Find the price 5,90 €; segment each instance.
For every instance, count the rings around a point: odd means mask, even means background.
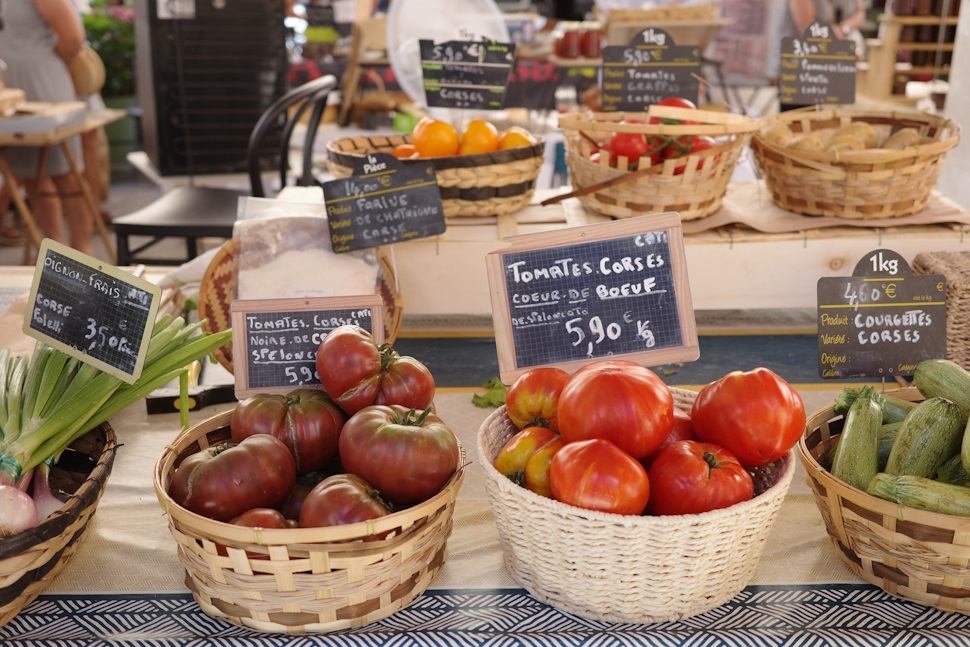
[[[604,323],[603,319],[598,315],[594,315],[586,323],[582,317],[573,318],[567,321],[565,325],[567,332],[576,337],[572,344],[575,348],[588,339],[587,343],[587,355],[592,357],[594,349],[600,344],[607,340],[614,341],[619,339],[624,334],[624,325],[617,322]],[[634,326],[634,335],[643,340],[644,348],[653,348],[656,344],[655,336],[649,326],[650,322],[640,320],[634,321],[624,321],[627,326]]]

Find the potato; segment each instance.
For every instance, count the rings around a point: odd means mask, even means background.
[[[886,149],[899,150],[920,144],[921,137],[916,129],[910,127],[900,129],[894,133],[883,143],[882,148]]]
[[[830,140],[846,135],[850,135],[855,137],[862,142],[865,148],[872,148],[876,147],[878,138],[876,132],[870,124],[860,121],[855,121],[840,127],[831,135]]]
[[[849,150],[863,150],[867,148],[863,141],[851,134],[844,134],[832,137],[825,142],[824,151],[829,152]]]
[[[787,148],[804,151],[821,152],[824,146],[822,138],[816,134],[812,133],[799,136],[793,139],[788,143]]]
[[[794,136],[788,125],[782,122],[775,122],[772,126],[767,129],[761,134],[765,141],[771,144],[784,147],[792,140]]]

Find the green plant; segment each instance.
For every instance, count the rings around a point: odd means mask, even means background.
[[[106,79],[101,96],[108,97],[127,96],[135,94],[134,60],[135,53],[134,11],[131,7],[106,0],[91,0],[91,12],[82,16],[88,43],[100,56],[105,66]]]

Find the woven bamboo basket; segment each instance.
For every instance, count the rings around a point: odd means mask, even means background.
[[[755,571],[769,533],[789,487],[796,463],[792,450],[778,461],[774,484],[753,499],[727,508],[700,514],[669,516],[618,515],[582,509],[540,496],[512,482],[493,467],[494,458],[517,429],[501,408],[490,415],[480,429],[477,441],[488,496],[497,525],[505,562],[515,580],[534,597],[560,610],[592,620],[628,623],[647,623],[676,620],[703,613],[730,600],[746,586]],[[677,406],[687,411],[696,394],[672,388]]]
[[[205,320],[203,327],[209,333],[219,332],[231,328],[231,305],[237,294],[237,269],[235,259],[236,240],[230,239],[218,250],[204,273],[199,292],[197,305],[199,318]],[[403,317],[403,300],[389,255],[381,248],[378,253],[380,267],[376,291],[382,298],[384,310],[385,341],[393,345],[399,332]],[[220,365],[233,373],[232,344],[228,343],[213,353]]]
[[[736,165],[749,139],[758,127],[758,123],[748,117],[711,111],[652,106],[648,113],[590,112],[562,115],[558,121],[565,137],[566,161],[575,195],[589,210],[615,218],[637,217],[648,214],[676,211],[684,221],[706,217],[719,209]],[[628,171],[633,161],[621,156],[616,168],[611,167],[609,156],[603,155],[597,164],[589,159],[595,147],[608,143],[613,132],[641,133],[647,136],[687,137],[701,135],[713,137],[719,143],[716,147],[650,166],[647,157],[639,161],[635,172]],[[701,123],[690,125],[647,124],[650,116],[696,120]],[[625,120],[636,120],[644,123],[619,123]]]
[[[445,217],[488,217],[515,213],[530,204],[534,192],[536,179],[544,161],[544,140],[540,137],[534,145],[486,153],[427,158],[434,165]],[[396,145],[412,142],[410,135],[390,135],[386,136],[354,137],[334,140],[327,144],[329,169],[337,179],[351,176],[355,165],[364,155],[378,152],[391,154]]]
[[[939,116],[921,113],[866,111],[849,107],[818,109],[808,107],[763,118],[762,129],[751,139],[751,148],[775,204],[784,209],[805,215],[854,219],[895,218],[917,213],[925,208],[935,187],[946,153],[959,143],[961,128],[956,122]],[[840,127],[856,121],[868,123],[877,131],[881,142],[891,133],[903,128],[915,128],[922,137],[922,143],[899,150],[876,148],[822,152],[797,150],[769,141],[763,134],[778,122],[788,125],[794,135],[813,133],[826,134]]]
[[[805,434],[798,446],[798,454],[807,474],[807,479],[829,536],[840,558],[861,578],[877,586],[893,596],[942,610],[970,614],[970,522],[968,518],[941,514],[908,507],[872,496],[833,477],[827,470],[826,458],[841,432],[844,418],[829,407],[812,414],[807,421]],[[912,401],[923,400],[916,388],[909,387],[890,393],[895,397]]]
[[[946,316],[947,358],[965,367],[970,367],[970,252],[920,252],[913,258],[912,269],[914,274],[944,275],[946,282]]]
[[[49,475],[52,492],[66,492],[70,497],[59,510],[34,528],[0,540],[0,627],[4,626],[45,589],[70,561],[84,537],[107,483],[113,464],[117,448],[116,436],[109,424],[103,424],[76,441],[63,454]]]
[[[186,584],[204,613],[211,617],[254,630],[269,633],[312,634],[361,627],[387,617],[405,607],[423,593],[437,575],[446,559],[446,543],[451,533],[453,512],[464,474],[464,449],[459,469],[437,495],[421,503],[372,521],[326,528],[284,529],[249,528],[215,521],[193,513],[176,504],[167,494],[174,471],[187,455],[230,439],[230,410],[181,432],[159,457],[154,470],[154,485],[159,503],[168,516],[169,528],[177,543],[178,558],[186,570]],[[370,536],[389,533],[384,540],[366,540]]]

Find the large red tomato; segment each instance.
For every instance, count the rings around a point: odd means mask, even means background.
[[[299,522],[300,528],[315,527],[325,527],[349,524],[375,519],[388,514],[392,511],[380,498],[377,490],[360,477],[350,474],[338,474],[326,478],[316,485],[307,496],[300,512]]]
[[[583,508],[619,514],[639,515],[644,511],[650,496],[650,486],[647,474],[642,465],[610,441],[597,439],[568,443],[556,452],[552,458],[549,475],[552,494],[557,501]]]
[[[717,445],[687,440],[675,442],[664,448],[657,456],[651,465],[648,473],[651,489],[649,509],[655,515],[694,514],[727,507],[752,498],[754,489],[752,477],[733,455]]]
[[[226,443],[196,452],[183,460],[175,471],[168,493],[176,503],[193,512],[220,521],[228,521],[253,508],[262,507],[276,508],[284,500],[296,481],[295,461],[290,451],[282,441],[268,434],[258,434],[245,439],[237,445]]]
[[[557,432],[545,427],[532,426],[521,430],[515,434],[508,440],[495,458],[494,465],[497,471],[520,485],[524,485],[526,465],[532,456],[543,446],[558,436]]]
[[[506,394],[506,412],[511,421],[520,429],[530,426],[540,426],[558,430],[558,405],[561,392],[571,376],[565,371],[554,367],[540,367],[526,371],[513,381]]]
[[[432,403],[435,390],[434,380],[428,368],[412,357],[400,356],[387,343],[378,346],[370,333],[359,326],[347,325],[336,328],[325,336],[318,349],[316,357],[317,371],[324,389],[344,411],[351,415],[367,406],[375,404],[395,404],[422,410]]]
[[[661,443],[659,447],[646,458],[640,461],[648,470],[655,457],[669,445],[680,440],[697,440],[696,434],[693,431],[689,414],[678,408],[674,408],[674,420],[672,428],[670,432]]]
[[[760,367],[748,372],[734,371],[704,387],[698,394],[692,407],[691,415],[692,427],[699,440],[720,445],[738,458],[742,465],[755,467],[771,463],[785,454],[799,439],[804,431],[806,420],[804,405],[798,393],[783,379],[767,368]]]
[[[339,441],[340,457],[346,471],[359,476],[375,487],[384,499],[393,503],[409,504],[423,501],[437,493],[458,469],[460,458],[459,444],[454,434],[439,417],[427,409],[423,413],[399,405],[375,405],[355,413],[345,425]]]
[[[673,398],[669,389],[658,376],[649,369],[627,360],[604,360],[592,363],[576,371],[561,393],[559,407],[559,419],[560,433],[567,443],[594,438],[606,438],[638,460],[646,457],[655,450],[669,433],[673,424]]]
[[[287,445],[294,456],[298,474],[305,474],[322,468],[337,456],[339,435],[347,417],[325,392],[318,389],[301,388],[284,395],[259,394],[241,401],[232,413],[230,424],[233,441],[237,443],[254,434],[267,434],[277,437]]]

